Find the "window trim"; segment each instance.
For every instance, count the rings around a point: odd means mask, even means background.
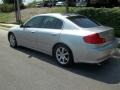
[[[101,24],[96,21],[84,16],[71,16],[66,18],[68,19],[68,20],[74,24],[81,28],[87,28],[87,27],[84,27],[77,25],[76,23],[69,19],[69,18],[74,17],[78,17],[85,18],[95,23],[96,25],[101,26],[103,24]],[[88,28],[94,28],[92,27],[88,27]]]
[[[55,18],[61,21],[62,21],[62,25],[61,29],[56,29],[59,30],[63,30],[64,26],[64,23],[66,23],[62,20],[56,17],[50,16],[45,15],[44,17],[50,17]],[[56,30],[54,28],[40,28],[43,29],[53,29]]]
[[[34,18],[39,17],[43,17],[44,20],[44,16],[34,16],[32,17],[26,21],[23,25],[24,26],[26,26],[26,24]],[[36,27],[29,27],[30,28],[38,28]],[[24,27],[26,28],[28,28],[26,27]]]
[[[61,21],[62,21],[63,24],[62,25],[61,29],[57,29],[59,30],[63,30],[65,25],[65,21],[56,17],[52,16],[44,15],[40,15],[42,16],[34,16],[27,20],[23,25],[25,26],[28,22],[34,18],[38,17],[50,17],[55,18]],[[42,29],[53,29],[51,28],[39,28]],[[34,27],[30,27],[28,28],[32,28]],[[26,26],[25,28],[27,28]],[[46,18],[44,18],[44,19],[45,19]]]

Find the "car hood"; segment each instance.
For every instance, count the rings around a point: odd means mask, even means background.
[[[16,30],[21,27],[19,26],[21,25],[16,25],[12,27],[11,26],[10,30]]]

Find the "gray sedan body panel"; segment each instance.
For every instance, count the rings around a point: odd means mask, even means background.
[[[110,57],[110,55],[113,49],[116,48],[117,44],[117,43],[113,36],[112,35],[112,28],[106,27],[101,25],[101,26],[90,28],[86,28],[80,27],[66,18],[67,16],[59,14],[43,14],[41,15],[37,15],[28,20],[24,25],[30,20],[35,17],[42,16],[48,16],[56,18],[62,21],[63,23],[63,25],[61,29],[57,29],[41,28],[32,28],[26,27],[26,28],[18,26],[10,29],[10,32],[13,32],[16,38],[17,42],[19,46],[24,46],[41,52],[45,53],[52,56],[53,48],[57,43],[62,43],[69,47],[72,52],[75,64],[76,63],[80,62],[89,63],[98,63],[103,61]],[[83,38],[88,35],[91,35],[96,33],[99,33],[101,37],[104,37],[107,41],[106,43],[98,45],[99,44],[89,44],[85,42]],[[109,35],[106,34],[110,33],[109,34]]]

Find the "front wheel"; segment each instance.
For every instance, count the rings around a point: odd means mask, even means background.
[[[9,40],[10,46],[14,48],[17,47],[17,43],[16,38],[14,35],[14,34],[11,33],[8,38]]]
[[[73,56],[71,51],[67,46],[63,45],[57,45],[54,50],[54,56],[58,63],[63,66],[68,66],[72,64],[73,62]]]

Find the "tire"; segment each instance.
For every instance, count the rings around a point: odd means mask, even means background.
[[[59,64],[62,66],[69,66],[73,64],[73,56],[71,50],[65,45],[57,45],[54,50],[54,51],[53,55],[56,60],[58,63]]]
[[[12,48],[16,48],[17,47],[17,43],[15,35],[12,33],[10,33],[8,38],[9,40],[10,45]]]

